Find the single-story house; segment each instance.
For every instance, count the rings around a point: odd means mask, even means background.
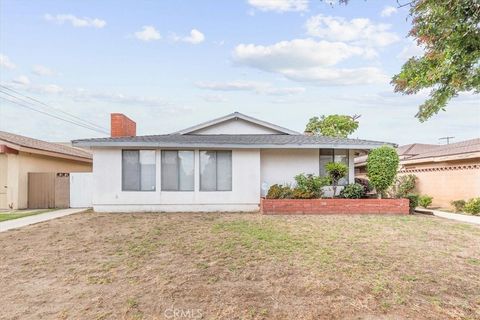
[[[445,145],[421,144],[418,143],[401,146],[396,150],[400,158],[399,175],[408,174],[413,174],[417,177],[416,190],[419,194],[425,194],[433,197],[432,205],[438,207],[447,208],[451,207],[450,202],[456,200],[466,200],[476,197],[480,197],[480,138],[473,139]],[[355,158],[355,165],[356,177],[362,178],[366,177],[366,164],[367,156],[363,156]]]
[[[293,183],[295,175],[302,173],[325,175],[325,164],[332,161],[343,162],[349,167],[349,174],[341,181],[343,185],[354,182],[354,158],[357,153],[383,146],[385,142],[307,135],[236,112],[231,114],[169,134],[142,136],[136,136],[136,124],[123,114],[112,114],[111,121],[112,137],[72,141],[74,146],[89,147],[93,154],[93,206],[95,211],[123,212],[128,211],[258,211],[261,196],[265,194],[270,186],[277,183]]]
[[[48,142],[27,137],[7,132],[0,131],[0,209],[23,209],[28,208],[28,173],[51,172],[62,172],[66,173],[75,172],[90,172],[92,168],[92,157],[89,152],[68,146]]]

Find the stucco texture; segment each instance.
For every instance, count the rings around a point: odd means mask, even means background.
[[[0,178],[6,176],[5,182],[7,187],[2,186],[6,191],[5,196],[0,197],[0,209],[7,209],[11,204],[14,209],[24,209],[28,207],[28,172],[90,172],[92,165],[89,163],[54,157],[40,155],[24,152],[20,152],[17,154],[1,154],[0,157]]]

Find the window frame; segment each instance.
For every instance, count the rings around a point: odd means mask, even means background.
[[[233,151],[231,150],[199,150],[199,191],[202,192],[232,192],[233,190]],[[215,152],[215,185],[215,190],[202,190],[202,180],[201,159],[201,152]],[[217,152],[220,152],[229,152],[230,154],[230,166],[231,178],[230,189],[226,190],[218,190],[218,161]]]
[[[122,192],[156,192],[157,190],[157,153],[155,149],[122,149],[121,172],[121,188]],[[138,152],[139,168],[137,173],[139,178],[139,189],[125,189],[124,186],[124,152],[126,151],[134,151]],[[155,162],[155,185],[154,189],[148,190],[142,190],[141,187],[142,183],[141,182],[141,170],[140,155],[140,151],[152,151],[154,152]]]
[[[323,171],[322,170],[320,160],[321,155],[322,157],[322,150],[331,150],[332,154],[331,157],[331,161],[328,162],[335,162],[335,158],[336,154],[335,151],[338,150],[344,150],[346,151],[346,155],[347,163],[346,163],[348,170],[346,176],[347,183],[338,186],[345,186],[351,183],[349,175],[350,175],[350,149],[344,149],[326,148],[320,148],[319,151],[319,158],[318,156],[319,164],[319,172]]]
[[[196,158],[195,154],[195,150],[187,149],[162,149],[160,153],[160,167],[161,165],[160,172],[161,176],[160,181],[160,189],[161,191],[170,192],[194,192],[195,190],[195,162]],[[191,190],[169,189],[164,188],[163,181],[163,162],[162,160],[164,152],[176,152],[177,156],[177,165],[179,162],[179,152],[181,151],[185,151],[192,152],[193,156],[193,185]],[[179,175],[180,166],[177,166],[177,184],[179,189],[180,183],[180,173]]]

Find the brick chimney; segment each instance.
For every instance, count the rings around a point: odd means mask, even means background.
[[[111,113],[111,137],[121,137],[136,136],[136,123],[132,120],[123,114],[119,113]]]

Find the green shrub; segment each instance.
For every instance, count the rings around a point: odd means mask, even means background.
[[[293,196],[293,192],[292,188],[288,185],[283,185],[275,184],[270,187],[266,196],[266,198],[271,199],[285,199],[292,198]]]
[[[388,193],[390,197],[397,198],[403,198],[405,197],[414,190],[416,183],[417,176],[416,178],[416,176],[412,174],[407,174],[409,175],[404,175],[400,176],[395,179],[395,182],[391,187]]]
[[[372,191],[372,189],[369,183],[368,179],[360,178],[355,178],[354,182],[363,186],[364,188],[364,192],[367,193],[371,191]]]
[[[426,208],[432,204],[433,197],[426,195],[421,195],[419,198],[419,199],[418,203],[421,207]]]
[[[367,174],[370,183],[376,190],[379,196],[380,197],[384,195],[386,191],[393,183],[397,173],[399,162],[399,158],[395,149],[388,146],[382,146],[382,147],[372,150],[369,154],[367,161]]]
[[[345,164],[336,162],[330,162],[325,165],[325,168],[332,184],[333,192],[333,197],[335,197],[338,184],[339,180],[347,175],[348,171],[348,167]]]
[[[364,197],[365,195],[365,190],[363,185],[356,183],[352,184],[350,184],[344,187],[344,188],[340,193],[340,197],[344,198],[355,199],[359,199]]]
[[[468,200],[465,204],[464,208],[464,212],[469,213],[473,215],[479,215],[480,213],[480,196],[479,198],[475,198]]]
[[[405,198],[409,199],[409,203],[410,213],[412,214],[417,206],[418,206],[419,202],[419,195],[410,193],[411,194],[407,194]]]
[[[329,185],[330,182],[328,178],[324,178],[310,174],[302,174],[295,176],[296,186],[293,192],[294,193],[294,198],[304,199],[319,198],[323,195],[323,191],[322,187]],[[295,196],[296,193],[299,197]]]
[[[451,204],[455,209],[455,212],[462,212],[466,203],[466,201],[464,200],[454,200],[456,201],[452,201]]]

